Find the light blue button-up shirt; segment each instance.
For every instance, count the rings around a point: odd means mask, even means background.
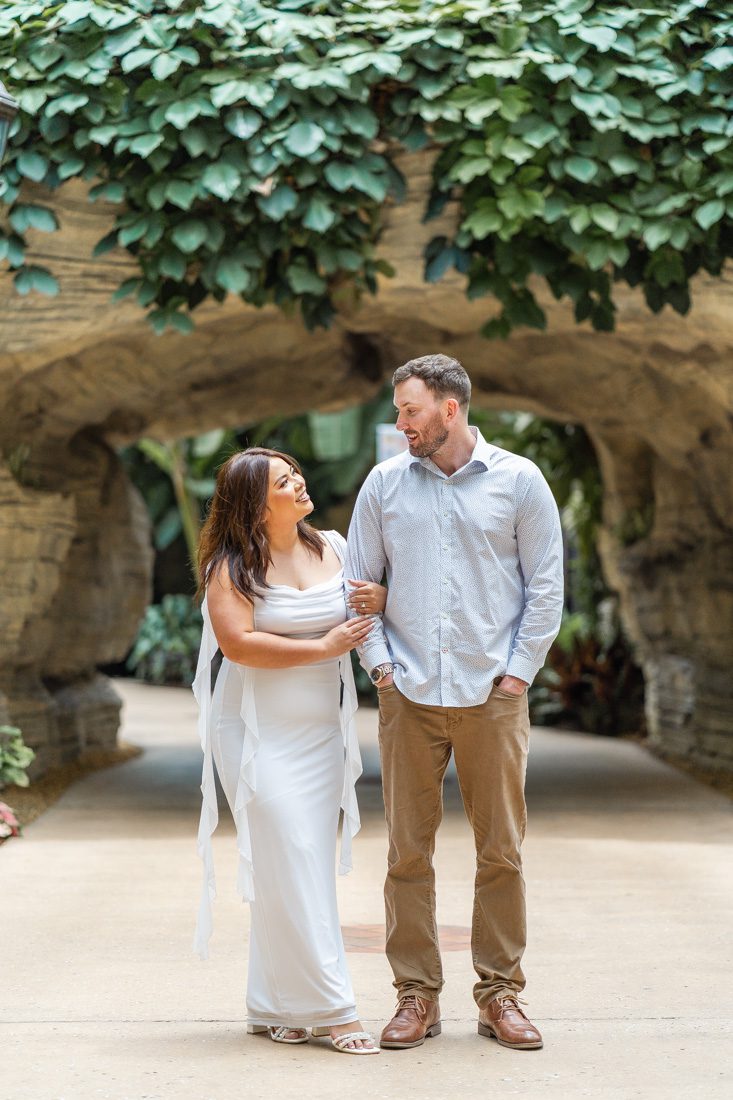
[[[389,589],[385,613],[358,654],[366,671],[387,660],[395,663],[395,684],[409,699],[424,704],[458,707],[482,704],[489,696],[495,677],[507,674],[532,683],[560,626],[563,604],[563,559],[560,520],[555,500],[539,468],[527,459],[487,443],[475,427],[470,429],[477,441],[469,462],[449,477],[428,458],[416,458],[405,452],[377,465],[368,476],[357,499],[349,532],[345,577],[381,581],[385,573]]]

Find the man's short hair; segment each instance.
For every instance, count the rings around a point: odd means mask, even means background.
[[[471,393],[471,382],[464,368],[456,359],[440,354],[432,354],[410,360],[395,370],[392,381],[393,387],[411,377],[420,378],[429,390],[441,398],[451,397],[456,399],[462,408],[467,409],[470,401]]]

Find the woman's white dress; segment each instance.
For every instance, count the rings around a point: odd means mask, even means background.
[[[202,643],[193,689],[199,705],[199,729],[204,757],[198,849],[204,864],[204,882],[193,948],[205,959],[212,928],[211,904],[216,892],[211,841],[218,820],[214,764],[235,820],[239,854],[238,891],[252,905],[246,1013],[251,1024],[305,1026],[346,1023],[356,1018],[354,997],[347,968],[337,909],[334,872],[339,812],[344,813],[339,873],[351,868],[351,839],[360,827],[354,784],[362,769],[354,720],[357,703],[349,655],[295,668],[255,670],[223,659],[211,696],[211,662],[218,648],[205,601]],[[331,579],[302,591],[282,584],[263,589],[254,602],[255,629],[304,640],[321,636],[347,618],[342,570]],[[343,563],[345,540],[336,532],[323,532]]]

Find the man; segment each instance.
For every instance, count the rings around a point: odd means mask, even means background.
[[[406,436],[410,450],[375,466],[358,496],[349,532],[346,577],[380,581],[386,571],[389,590],[385,612],[359,654],[379,693],[379,730],[389,847],[385,897],[388,954],[398,995],[397,1012],[380,1036],[383,1048],[415,1047],[441,1031],[439,997],[443,981],[436,922],[432,857],[442,810],[442,779],[453,751],[465,809],[474,833],[478,861],[471,937],[480,1033],[518,1050],[542,1047],[542,1036],[521,1010],[517,997],[525,985],[521,962],[526,940],[525,897],[520,850],[526,823],[524,784],[529,733],[527,691],[559,629],[563,603],[562,539],[558,511],[546,481],[534,463],[489,444],[467,421],[471,383],[460,362],[442,355],[428,355],[402,365],[393,376],[397,426]]]

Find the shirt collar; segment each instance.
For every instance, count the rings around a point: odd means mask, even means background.
[[[484,438],[476,426],[469,426],[469,430],[474,437],[476,442],[470,458],[461,470],[466,471],[475,464],[481,465],[485,470],[489,469],[493,448]],[[411,456],[410,465],[418,464],[443,478],[447,478],[444,472],[440,470],[430,457]]]

